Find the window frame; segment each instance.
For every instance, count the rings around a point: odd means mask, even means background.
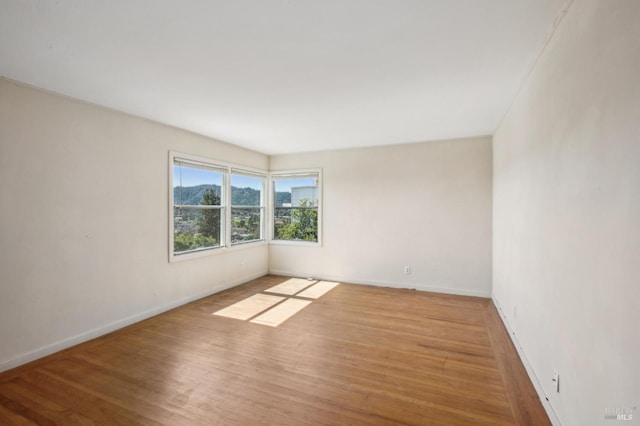
[[[323,223],[322,217],[323,205],[323,189],[322,168],[311,168],[309,169],[301,169],[274,171],[270,171],[269,176],[269,188],[270,186],[269,196],[271,201],[269,204],[269,222],[268,226],[269,232],[269,244],[278,245],[306,246],[309,247],[322,247]],[[275,239],[275,212],[276,208],[275,203],[275,181],[279,179],[294,179],[297,178],[316,178],[318,183],[318,191],[317,196],[318,200],[317,211],[317,241],[293,240],[289,240]]]
[[[225,252],[267,244],[266,229],[267,224],[266,211],[268,204],[268,193],[266,189],[269,176],[267,171],[221,161],[202,156],[173,151],[169,151],[168,160],[168,209],[168,258],[170,263],[212,255]],[[174,177],[174,165],[176,159],[200,165],[222,173],[221,197],[221,236],[220,246],[197,249],[190,251],[176,253],[174,250],[175,234],[174,210],[175,206],[173,181]],[[260,228],[261,239],[235,243],[231,243],[231,174],[253,176],[262,179],[261,201],[262,209]],[[211,209],[211,208],[194,206],[195,209]]]
[[[266,241],[266,212],[267,208],[266,203],[266,194],[268,174],[262,173],[257,173],[243,168],[231,167],[229,175],[229,230],[229,240],[230,246],[237,246],[249,244],[256,242]],[[260,234],[259,238],[254,240],[233,242],[232,240],[233,236],[233,209],[259,209],[260,213]],[[232,182],[234,174],[236,176],[254,177],[262,180],[260,192],[259,206],[238,206],[232,204]]]

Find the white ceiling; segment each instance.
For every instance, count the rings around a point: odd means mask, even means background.
[[[0,76],[196,132],[269,154],[274,154],[411,142],[492,134],[507,109],[568,0],[98,0],[0,0]]]

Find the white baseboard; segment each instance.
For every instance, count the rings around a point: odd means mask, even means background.
[[[521,360],[532,383],[552,424],[556,426],[563,426],[556,414],[550,401],[545,393],[543,388],[525,354],[524,350],[519,342],[514,330],[510,324],[499,302],[493,294],[491,298],[508,333],[516,349]]]
[[[399,288],[441,293],[457,295],[480,297],[487,298],[491,298],[491,292],[486,292],[473,290],[444,287],[431,286],[423,284],[412,284],[387,281],[362,279],[357,277],[349,277],[325,275],[320,276],[313,274],[295,273],[290,271],[274,270],[270,270],[269,273],[275,275],[308,278],[310,277],[321,280],[359,284],[363,284],[384,287]]]
[[[60,341],[55,342],[32,351],[26,352],[7,360],[0,361],[0,372],[8,370],[79,344],[104,335],[183,305],[244,283],[263,276],[267,273],[256,273],[241,278],[198,294],[182,298],[148,310],[96,328],[87,331]]]

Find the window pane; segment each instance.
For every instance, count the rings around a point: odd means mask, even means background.
[[[259,240],[262,239],[261,232],[261,228],[262,208],[232,208],[231,211],[232,234],[230,242],[235,243]]]
[[[283,179],[277,178],[274,180],[275,184],[275,207],[293,207],[304,206],[308,207],[313,206],[318,207],[318,191],[317,178],[311,177],[303,178],[289,178]]]
[[[174,164],[173,177],[174,205],[221,205],[221,189],[223,180],[223,176],[222,172],[202,168],[190,167],[187,165]]]
[[[318,211],[317,207],[297,208],[288,208],[290,207],[280,208],[274,208],[274,235],[275,239],[285,240],[318,241],[317,232]]]
[[[259,177],[239,175],[231,175],[231,206],[252,206],[257,207],[262,206],[261,201],[261,195],[264,179]]]
[[[274,239],[281,240],[318,241],[318,177],[313,175],[300,177],[290,176],[274,177]]]
[[[257,176],[249,176],[241,174],[231,174],[231,243],[235,244],[244,242],[261,240],[263,227],[263,199],[262,194],[265,178]]]
[[[220,246],[220,234],[222,219],[222,211],[218,209],[175,208],[174,209],[174,254],[195,250]]]

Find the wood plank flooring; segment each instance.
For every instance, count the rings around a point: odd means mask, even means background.
[[[0,425],[94,425],[260,425],[395,425],[547,425],[548,419],[490,299],[484,299],[359,285],[341,284],[276,328],[210,314],[288,279],[283,277],[266,276],[10,371],[0,374]]]

